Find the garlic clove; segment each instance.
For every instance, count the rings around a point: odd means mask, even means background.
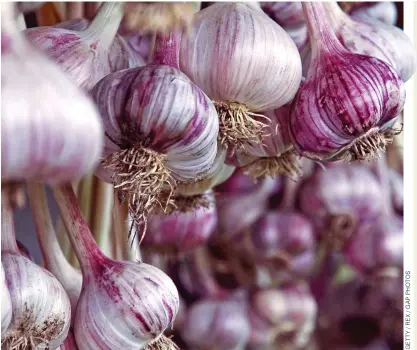
[[[2,336],[8,328],[12,317],[12,307],[10,295],[9,290],[6,283],[5,275],[3,265],[2,266],[1,289],[1,332]]]
[[[63,182],[78,178],[91,171],[98,161],[102,147],[102,125],[96,109],[91,100],[85,95],[63,74],[61,70],[28,44],[19,31],[11,15],[13,11],[13,3],[2,6],[2,37],[8,42],[6,50],[2,48],[2,132],[2,157],[1,164],[3,181],[32,179],[52,183]],[[18,139],[15,135],[22,135]]]

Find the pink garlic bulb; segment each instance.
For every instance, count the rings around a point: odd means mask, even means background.
[[[152,349],[170,342],[163,336],[163,332],[169,327],[173,325],[179,306],[179,297],[175,286],[171,279],[162,271],[148,264],[129,261],[118,261],[110,259],[101,252],[82,216],[81,210],[71,184],[53,189],[60,213],[81,267],[83,278],[83,284],[76,311],[74,326],[74,334],[76,342],[79,348],[85,350],[101,349],[105,350],[120,349],[132,350],[148,346]]]
[[[261,346],[264,344],[272,343],[281,335],[288,334],[295,331],[293,344],[297,346],[305,346],[308,342],[311,335],[314,329],[317,312],[317,305],[309,290],[308,285],[303,282],[283,286],[278,289],[271,288],[258,290],[254,292],[251,298],[250,309],[249,313],[252,330],[249,343],[252,345]]]
[[[237,170],[227,181],[217,188],[221,192],[217,198],[218,228],[219,233],[224,237],[228,239],[232,239],[241,233],[260,217],[263,215],[268,205],[269,196],[274,192],[276,185],[275,181],[271,178],[266,178],[260,181],[256,184],[248,177],[244,175],[241,171]],[[236,192],[227,193],[236,186],[239,190]],[[225,189],[224,193],[221,189]]]
[[[111,62],[109,59],[110,49],[114,40],[118,27],[123,16],[123,3],[109,2],[103,4],[90,26],[86,29],[81,31],[77,31],[56,27],[36,27],[25,30],[25,34],[29,41],[42,50],[55,62],[59,65],[62,70],[70,76],[77,85],[90,91],[98,81],[112,72]]]
[[[326,232],[333,234],[343,240],[348,239],[355,229],[357,222],[374,219],[380,215],[383,211],[383,198],[380,185],[377,179],[369,169],[363,166],[350,164],[351,165],[335,165],[327,169],[317,169],[315,173],[305,181],[300,190],[299,195],[299,205],[301,212],[311,220],[318,231],[322,233]]]
[[[314,230],[310,221],[301,215],[295,212],[269,212],[251,225],[249,232],[250,251],[260,260],[272,260],[276,258],[280,258],[281,254],[287,254],[290,256],[297,256],[306,251],[313,250],[315,246]]]
[[[167,215],[160,213],[151,214],[148,220],[148,224],[147,233],[144,237],[143,244],[145,248],[160,250],[164,251],[185,252],[190,251],[206,243],[207,241],[214,232],[217,222],[217,215],[214,194],[209,190],[198,199],[206,202],[203,206],[198,208],[193,211],[174,213]],[[180,199],[187,202],[187,197]]]
[[[393,139],[398,130],[392,129],[405,103],[405,89],[402,79],[395,69],[383,61],[376,58],[351,52],[340,43],[328,18],[327,5],[320,3],[303,3],[309,28],[309,34],[312,45],[312,60],[305,83],[300,89],[294,101],[289,124],[291,140],[297,152],[304,156],[314,160],[369,160],[377,157]]]
[[[129,69],[110,74],[99,82],[91,92],[99,108],[105,127],[106,134],[102,165],[95,174],[107,182],[114,183],[115,187],[127,196],[132,216],[138,227],[142,225],[148,213],[160,205],[164,211],[170,200],[170,196],[175,190],[177,183],[191,183],[210,176],[217,152],[218,118],[214,105],[203,92],[184,74],[178,70],[178,53],[180,37],[177,33],[158,37],[154,54],[153,63],[145,67]],[[169,194],[164,197],[164,191]]]
[[[288,175],[286,176],[300,175],[301,171],[299,163],[292,144],[288,130],[289,117],[292,104],[288,104],[273,111],[262,113],[269,119],[260,136],[262,143],[248,142],[242,150],[236,150],[235,157],[243,168],[244,172],[255,178],[268,176],[273,177],[280,175]]]
[[[250,335],[250,326],[247,317],[247,310],[246,301],[236,296],[232,296],[224,299],[203,299],[193,303],[188,310],[186,320],[181,332],[183,338],[190,348],[207,349],[215,348],[219,350],[243,349]]]
[[[264,125],[255,119],[258,114],[253,112],[272,110],[289,102],[294,96],[300,84],[301,76],[301,61],[296,46],[282,28],[271,20],[255,3],[216,3],[196,13],[190,28],[181,42],[180,68],[186,74],[214,101],[219,114],[220,122],[219,140],[224,148],[238,149],[248,142],[259,142],[258,135]]]
[[[361,19],[366,20],[370,18],[376,19],[386,24],[391,25],[395,25],[398,17],[397,8],[394,2],[390,2],[375,2],[361,3],[363,2],[354,3],[354,6],[349,10],[349,14],[355,19]]]
[[[389,267],[402,266],[403,262],[403,252],[404,248],[403,239],[403,224],[400,218],[393,216],[380,216],[377,220],[369,221],[362,224],[356,231],[353,236],[344,249],[344,255],[348,264],[352,266],[362,273],[366,273],[375,272],[379,269]]]
[[[28,179],[50,183],[64,182],[79,178],[93,169],[99,159],[102,148],[103,128],[97,111],[91,100],[73,84],[61,70],[30,45],[17,28],[13,16],[13,3],[2,6],[2,81],[1,156],[2,181],[19,181]]]
[[[144,58],[133,51],[130,44],[120,35],[116,34],[115,38],[111,44],[109,51],[108,58],[111,72],[115,72],[123,69],[139,67],[143,66],[147,63]],[[85,30],[89,27],[90,23],[91,22],[84,18],[78,18],[59,23],[52,27],[61,28],[73,31],[79,32]]]

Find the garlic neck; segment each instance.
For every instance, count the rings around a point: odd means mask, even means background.
[[[8,252],[13,253],[20,254],[16,241],[15,234],[14,222],[13,217],[13,212],[9,202],[6,196],[2,196],[1,211],[1,252]]]
[[[331,27],[332,27],[335,32],[339,28],[344,24],[350,22],[351,20],[348,14],[346,14],[338,4],[337,2],[325,2],[324,1],[323,6],[327,14],[327,18]]]
[[[152,63],[162,65],[168,65],[174,68],[179,69],[179,51],[181,40],[181,33],[172,31],[167,34],[157,34],[155,41],[155,45],[153,55]]]
[[[97,41],[102,46],[109,48],[115,37],[117,33],[119,26],[124,14],[122,2],[104,2],[100,8],[97,14],[92,22],[89,27],[82,32],[86,40],[93,41]]]

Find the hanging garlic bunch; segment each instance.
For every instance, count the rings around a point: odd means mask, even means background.
[[[48,206],[44,185],[31,183],[28,186],[28,191],[32,213],[44,263],[44,267],[54,275],[61,284],[69,297],[71,305],[72,312],[72,321],[74,320],[75,312],[82,285],[82,277],[80,271],[76,270],[68,261],[62,251],[58,241],[52,221]]]
[[[149,215],[147,233],[143,241],[143,246],[150,249],[165,252],[165,251],[184,252],[190,251],[204,244],[214,232],[217,222],[217,214],[215,204],[215,199],[211,190],[199,198],[200,203],[204,201],[203,205],[193,211],[174,213],[167,215],[163,213],[156,213]],[[194,197],[183,197],[179,201],[192,201]],[[186,203],[181,206],[188,207],[193,206]]]
[[[203,299],[192,304],[187,313],[187,316],[181,333],[188,346],[198,349],[211,349],[226,350],[243,349],[247,342],[250,332],[250,325],[248,321],[246,300],[241,295],[234,295],[223,299]]]
[[[67,335],[70,326],[71,314],[70,302],[63,288],[54,276],[19,253],[15,239],[13,216],[12,210],[4,196],[2,202],[1,232],[2,262],[10,295],[12,307],[12,317],[8,329],[2,336],[2,345],[8,349],[45,348],[55,349],[63,342]]]
[[[29,41],[42,50],[55,62],[59,65],[62,70],[70,76],[77,85],[90,91],[96,83],[105,76],[111,73],[114,63],[110,59],[110,54],[113,42],[117,32],[118,27],[123,16],[123,4],[115,2],[107,2],[102,5],[98,13],[89,27],[81,31],[71,30],[58,27],[36,27],[25,30],[25,34]]]
[[[172,325],[179,307],[179,300],[178,293],[171,279],[161,271],[150,265],[128,261],[117,261],[107,258],[99,249],[83,217],[71,184],[53,189],[60,213],[81,267],[83,278],[83,284],[75,315],[74,330],[75,339],[79,348],[85,350],[105,349],[110,350],[117,349],[134,350],[146,347],[150,349],[165,345],[169,348],[170,341],[163,336],[163,332]]]
[[[181,70],[191,78],[214,102],[220,118],[219,140],[223,147],[231,149],[230,153],[242,147],[248,142],[259,142],[259,134],[264,126],[264,123],[254,118],[259,115],[253,112],[272,110],[285,104],[293,98],[300,84],[301,76],[301,61],[296,47],[290,38],[281,27],[272,20],[256,5],[249,3],[215,3],[196,14],[190,28],[184,38],[181,45],[180,64]]]
[[[355,53],[374,57],[383,61],[389,65],[400,75],[401,79],[405,82],[411,78],[417,68],[417,54],[413,44],[406,34],[399,28],[370,17],[364,18],[351,17],[342,10],[336,2],[329,2],[324,4],[326,15],[329,21],[330,30],[335,33],[341,44],[349,51]],[[311,59],[311,46],[306,46],[303,50],[301,54],[303,58],[303,68],[308,69]],[[304,70],[302,74],[306,75],[308,71]]]
[[[178,50],[180,42],[180,35],[173,33],[157,37],[153,63],[145,67],[126,70],[108,75],[97,84],[92,92],[94,99],[99,107],[105,126],[106,135],[102,166],[95,174],[105,181],[113,183],[128,201],[131,214],[137,226],[142,227],[149,212],[160,206],[165,210],[178,183],[190,183],[212,175],[212,169],[217,152],[218,118],[215,108],[207,96],[178,69]]]
[[[16,181],[30,179],[54,183],[66,181],[81,177],[95,166],[99,158],[102,147],[103,129],[95,106],[62,72],[57,66],[49,61],[29,44],[19,31],[13,17],[13,3],[2,4],[2,54],[1,58],[2,70],[1,144],[2,152],[1,166],[2,170],[2,181]]]
[[[385,150],[387,144],[391,142],[396,132],[392,127],[403,107],[405,100],[405,89],[401,78],[393,68],[377,58],[356,54],[346,50],[338,40],[329,22],[326,7],[321,3],[303,3],[312,47],[312,60],[306,81],[300,89],[294,102],[289,125],[292,142],[296,150],[304,156],[316,160],[365,160],[378,157],[379,152]]]
[[[111,72],[115,72],[121,70],[129,68],[133,68],[137,67],[144,66],[146,63],[145,59],[140,55],[135,52],[124,38],[120,35],[116,34],[114,39],[110,46],[108,56],[109,63]],[[91,24],[87,19],[83,18],[77,18],[67,21],[61,22],[52,27],[57,28],[61,28],[72,31],[81,32],[87,29]]]
[[[1,289],[1,332],[2,336],[7,329],[10,323],[12,316],[12,307],[10,295],[8,287],[6,282],[4,270],[3,265],[2,266]]]
[[[383,196],[381,192],[381,187],[376,178],[369,169],[363,166],[357,165],[336,164],[326,170],[322,169],[317,169],[314,174],[303,183],[299,193],[299,205],[301,212],[311,220],[319,233],[323,234],[332,240],[335,239],[335,243],[341,242],[345,242],[355,230],[357,223],[375,219],[383,212]]]
[[[289,104],[272,111],[264,113],[269,119],[262,131],[260,135],[261,143],[250,142],[245,145],[244,150],[234,152],[234,156],[244,172],[254,178],[269,176],[274,177],[279,175],[296,176],[301,174],[300,165],[291,142],[288,130],[288,125],[291,105]]]

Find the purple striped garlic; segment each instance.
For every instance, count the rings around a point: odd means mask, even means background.
[[[326,2],[324,6],[331,30],[337,37],[344,48],[353,53],[375,57],[386,63],[396,71],[404,82],[411,78],[417,68],[417,53],[411,41],[403,31],[393,25],[384,23],[376,19],[370,17],[366,18],[351,17],[342,10],[336,2]],[[312,50],[310,45],[306,45],[301,54],[303,61],[303,74],[306,75],[311,61]]]
[[[249,142],[245,144],[244,149],[235,151],[234,156],[238,161],[244,172],[254,178],[269,176],[274,177],[281,175],[296,176],[301,174],[300,165],[291,142],[288,127],[291,104],[288,104],[273,111],[263,113],[269,120],[265,123],[266,125],[262,130],[260,136],[261,143],[253,142]]]
[[[17,27],[13,17],[13,3],[2,5],[2,51],[1,62],[2,66],[1,127],[1,156],[2,181],[12,181],[31,180],[52,183],[66,182],[81,177],[92,170],[98,161],[102,149],[103,137],[103,128],[96,108],[90,99],[53,63],[29,44]]]
[[[173,325],[179,306],[179,297],[175,285],[165,273],[153,266],[139,262],[113,260],[105,256],[100,250],[83,218],[79,204],[71,185],[65,185],[54,189],[54,193],[62,219],[79,262],[83,276],[83,284],[75,313],[74,332],[75,339],[79,348],[85,350],[101,349],[105,350],[120,349],[132,350],[145,348],[150,349],[159,349],[164,345],[173,345],[171,341],[163,336],[163,332]]]
[[[95,86],[92,92],[93,97],[99,108],[104,124],[106,134],[102,165],[95,174],[104,180],[114,184],[116,189],[128,200],[132,216],[137,226],[146,225],[147,214],[160,206],[164,211],[171,202],[171,196],[178,184],[195,182],[211,175],[217,152],[218,118],[214,105],[204,93],[184,74],[178,70],[178,49],[181,35],[173,33],[168,35],[157,37],[152,64],[143,67],[125,70],[108,75]]]
[[[204,245],[214,232],[217,222],[217,214],[215,204],[215,199],[211,190],[203,194],[199,200],[205,201],[202,206],[192,211],[173,213],[167,215],[163,213],[154,213],[150,215],[148,222],[147,233],[143,240],[143,246],[152,250],[162,251],[187,252],[195,249],[200,246]],[[194,197],[182,197],[180,201],[192,201]]]
[[[353,235],[351,239],[344,248],[343,252],[346,262],[362,273],[371,273],[387,267],[401,267],[403,263],[403,253],[404,249],[403,238],[403,224],[402,219],[394,216],[386,216],[384,215],[375,220],[362,223]]]
[[[349,52],[339,42],[327,18],[327,11],[322,3],[303,3],[309,27],[310,40],[312,44],[312,61],[306,80],[295,98],[289,124],[291,140],[297,152],[306,157],[315,160],[364,160],[376,158],[392,140],[397,131],[392,127],[403,107],[405,100],[405,89],[401,78],[394,69],[379,59]]]
[[[7,285],[10,295],[12,310],[12,315],[10,323],[6,331],[2,331],[1,344],[6,349],[24,349],[29,348],[44,349],[48,348],[55,349],[64,341],[70,328],[71,314],[70,301],[65,291],[57,279],[49,272],[36,264],[21,254],[16,243],[14,227],[13,210],[4,196],[1,205],[1,257]]]
[[[28,40],[37,47],[42,50],[55,62],[59,65],[62,70],[70,76],[77,85],[90,91],[99,80],[112,72],[112,63],[110,59],[110,50],[118,29],[121,20],[123,16],[123,4],[115,2],[103,3],[98,13],[89,27],[81,31],[76,31],[58,27],[36,27],[25,30],[25,34]]]
[[[110,72],[114,72],[125,69],[129,68],[133,68],[143,66],[146,64],[144,57],[135,52],[124,38],[120,35],[116,34],[115,38],[111,44],[108,55],[108,57],[110,68]],[[52,27],[57,28],[61,28],[73,31],[80,32],[87,29],[91,22],[84,18],[78,18],[58,23]]]
[[[301,60],[295,44],[282,28],[265,14],[258,6],[251,3],[231,3],[216,3],[197,13],[181,44],[180,67],[215,103],[220,119],[219,140],[223,147],[234,150],[243,147],[248,141],[259,142],[258,135],[264,126],[263,122],[256,120],[257,112],[275,109],[291,101],[299,87],[301,79]],[[265,116],[261,120],[266,121]]]
[[[319,233],[330,239],[336,238],[336,244],[340,239],[342,243],[351,236],[359,222],[375,219],[383,213],[383,196],[379,182],[372,172],[366,167],[359,165],[335,165],[325,170],[323,169],[317,169],[311,177],[305,180],[300,189],[299,194],[299,207],[302,213],[311,220]]]

